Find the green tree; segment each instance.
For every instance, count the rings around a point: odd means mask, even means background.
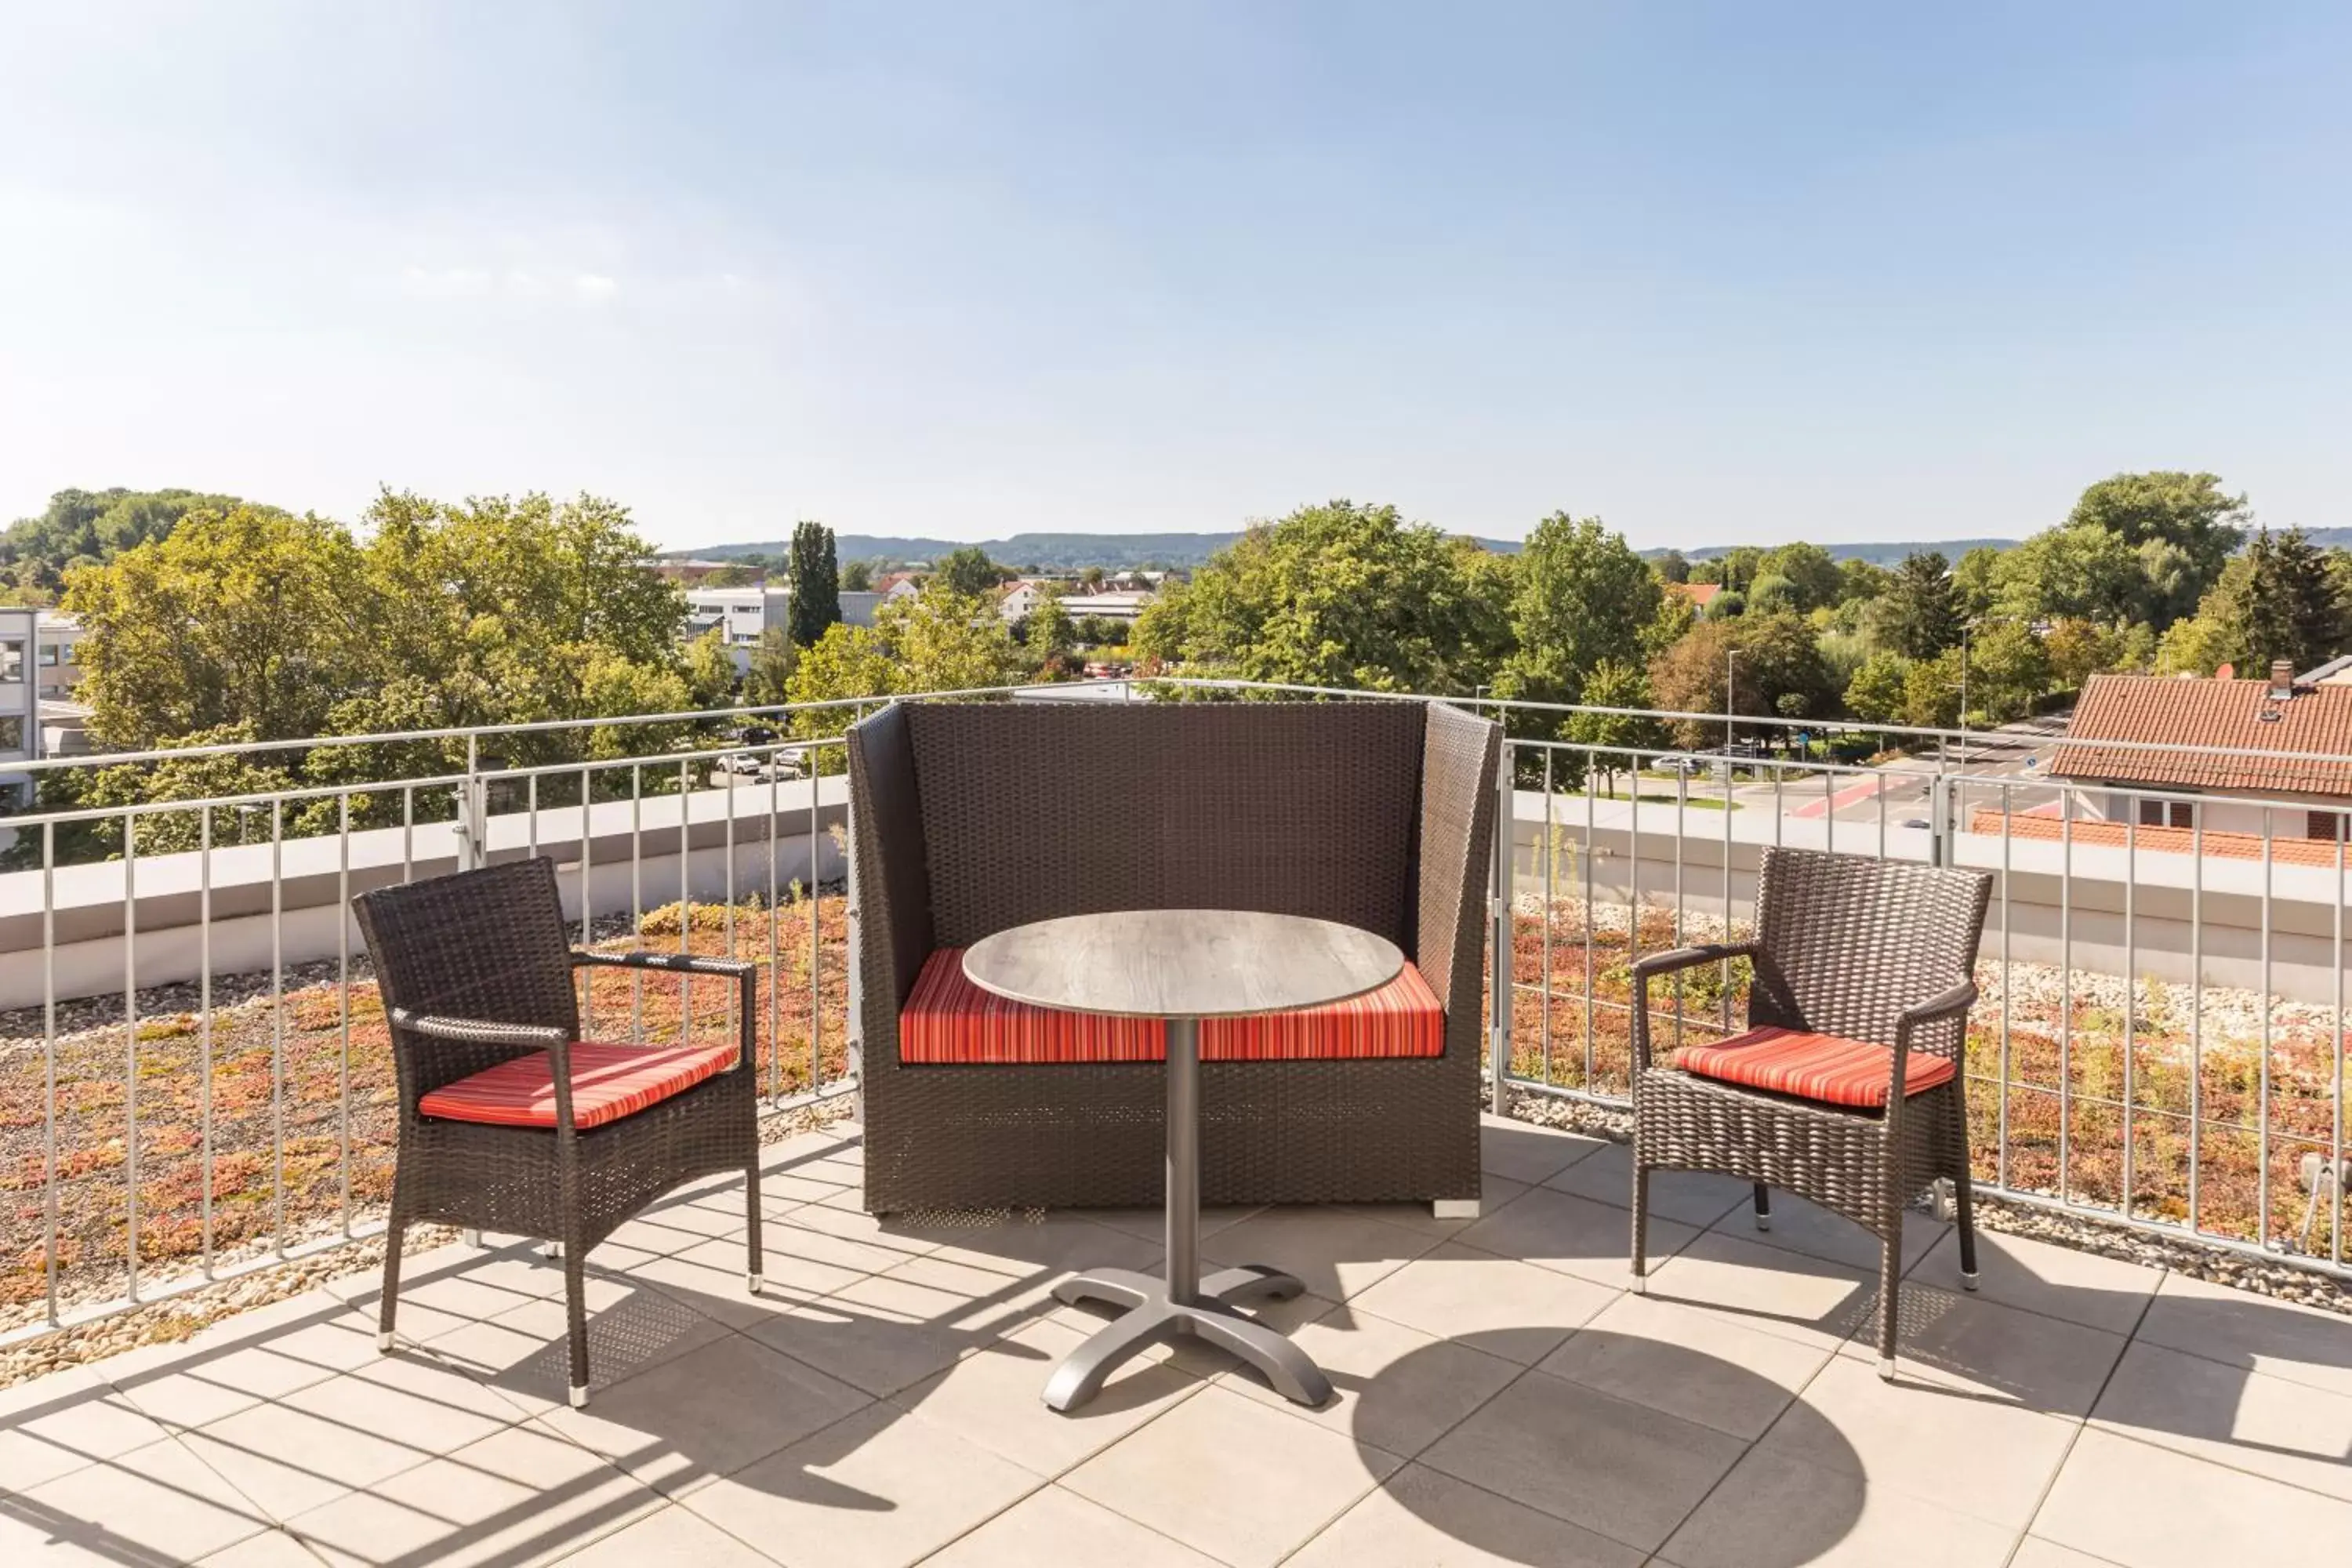
[[[805,521],[796,523],[790,547],[790,595],[787,618],[790,637],[796,647],[805,647],[815,642],[828,626],[841,620],[840,576],[834,530],[820,523]]]
[[[1591,755],[1592,764],[1612,790],[1618,768],[1633,766],[1634,753],[1664,744],[1664,727],[1657,721],[1638,712],[1596,712],[1587,710],[1570,715],[1563,738],[1580,745],[1598,748]],[[1617,658],[1602,658],[1584,675],[1580,700],[1593,708],[1642,710],[1654,705],[1646,671],[1639,665]],[[1572,787],[1581,780],[1563,777],[1555,763],[1555,785]]]
[[[1849,712],[1864,720],[1888,723],[1903,721],[1906,708],[1907,681],[1914,662],[1897,652],[1884,650],[1871,654],[1856,670],[1844,689],[1844,704]]]
[[[1213,557],[1184,585],[1167,588],[1146,609],[1134,636],[1139,650],[1163,662],[1179,660],[1252,679],[1460,695],[1487,679],[1510,640],[1509,605],[1494,603],[1477,547],[1425,524],[1406,524],[1392,507],[1360,506],[1345,500],[1303,509],[1276,523],[1257,525]]]
[[[1622,658],[1639,647],[1667,597],[1642,559],[1596,517],[1579,520],[1560,511],[1542,520],[1530,532],[1517,558],[1509,623],[1514,646],[1494,676],[1496,695],[1523,701],[1573,703],[1582,701],[1586,679],[1604,661]],[[1514,714],[1515,731],[1532,735],[1559,734],[1558,721]]]
[[[1805,608],[1796,585],[1787,577],[1768,574],[1759,577],[1748,596],[1748,610],[1757,614],[1801,614]]]
[[[1746,595],[1738,590],[1727,588],[1717,595],[1710,603],[1707,609],[1707,617],[1712,619],[1734,620],[1744,616],[1748,607]]]
[[[155,763],[99,767],[90,774],[79,804],[92,808],[275,794],[299,784],[282,765],[292,752],[268,752],[166,758]],[[215,847],[270,842],[273,833],[291,826],[281,811],[275,822],[268,805],[218,805],[204,810],[141,813],[131,819],[136,849],[142,855],[196,850],[205,845],[205,816],[210,816],[210,841]],[[257,738],[248,725],[232,724],[169,739],[162,749],[176,750],[224,745],[251,745]],[[106,817],[89,825],[90,837],[110,858],[122,853],[123,819]]]
[[[2035,700],[2051,687],[2052,668],[2042,639],[2029,625],[2017,621],[1990,623],[1968,647],[1967,696],[1971,710],[1991,724],[2006,723],[2032,713]]]
[[[2222,664],[2245,658],[2237,627],[2225,623],[2218,615],[2201,614],[2178,621],[2165,630],[2158,642],[2154,661],[2155,672],[2161,675],[2211,677]]]
[[[715,627],[689,642],[685,651],[685,676],[695,707],[719,708],[731,705],[737,676],[733,657],[722,630]]]
[[[2131,647],[2123,630],[2103,626],[2085,619],[2071,617],[2055,622],[2043,638],[2051,679],[2060,689],[2079,689],[2092,674],[2128,668]]]
[[[1931,658],[1958,641],[1960,620],[1946,558],[1935,550],[1907,554],[1896,571],[1893,585],[1879,604],[1878,636],[1884,645],[1915,660]]]
[[[1836,597],[1840,605],[1870,602],[1890,590],[1894,576],[1885,569],[1869,561],[1855,556],[1838,564],[1839,581]]]
[[[880,628],[835,623],[812,647],[801,653],[789,681],[789,701],[798,704],[828,702],[845,699],[887,696],[904,689],[895,651]],[[839,734],[851,717],[845,710],[817,709],[793,715],[793,733],[811,738]]]
[[[2285,659],[2301,671],[2342,652],[2347,634],[2347,605],[2325,552],[2312,545],[2301,529],[2274,533],[2263,529],[2249,542],[2238,570],[2225,572],[2212,595],[2211,612],[2223,627],[2237,658],[2246,660],[2248,674],[2266,673],[2272,660]]]
[[[1727,655],[1731,677],[1730,712],[1802,718],[1826,712],[1837,697],[1811,626],[1799,616],[1781,615],[1744,617],[1736,621],[1704,619],[1687,636],[1652,660],[1647,674],[1659,706],[1671,710],[1718,715],[1727,711]],[[1675,727],[1684,745],[1701,746],[1722,735],[1721,720],[1677,721]]]
[[[1960,649],[1956,644],[1934,658],[1912,661],[1906,673],[1902,718],[1904,723],[1925,728],[1948,729],[1958,726],[1961,710]]]
[[[2002,555],[1996,569],[1995,608],[2004,615],[2029,621],[2072,616],[2108,623],[2130,620],[2146,605],[2147,580],[2138,550],[2120,534],[2096,524],[2072,524],[2038,533]]]
[[[240,505],[226,512],[192,511],[167,533],[133,547],[108,564],[78,567],[68,575],[64,606],[83,620],[79,699],[92,708],[91,729],[104,744],[121,749],[150,749],[195,731],[245,723],[257,741],[317,733],[339,698],[364,680],[361,631],[350,592],[358,577],[356,547],[340,523]]]
[[[1794,597],[1793,608],[1804,613],[1836,602],[1842,597],[1845,578],[1838,563],[1822,546],[1796,541],[1767,552],[1759,566],[1758,590],[1768,578],[1778,577],[1788,582]],[[1757,593],[1751,589],[1750,597],[1753,605]]]
[[[1668,548],[1651,559],[1652,569],[1663,584],[1686,584],[1690,579],[1690,563],[1679,550]]]
[[[962,546],[950,552],[939,564],[927,587],[963,597],[977,597],[992,591],[1004,579],[1002,570],[978,546]]]
[[[798,661],[799,650],[784,628],[771,626],[764,628],[757,645],[751,654],[743,679],[743,699],[748,705],[769,706],[787,701],[790,683]]]
[[[65,574],[75,566],[102,564],[142,544],[167,534],[188,512],[201,510],[225,514],[245,504],[236,497],[175,489],[138,492],[118,487],[97,492],[70,489],[55,493],[42,514],[19,521],[0,531],[0,579],[13,584],[21,603],[49,604],[63,589]]]
[[[1721,582],[1727,590],[1748,593],[1760,573],[1763,552],[1759,547],[1742,545],[1730,548],[1721,558]]]
[[[872,591],[873,571],[870,562],[861,560],[846,563],[840,568],[839,587],[841,591],[863,593]]]
[[[2153,541],[2177,549],[2187,563],[2184,604],[2193,604],[2220,576],[2223,566],[2242,540],[2249,517],[2244,495],[2229,496],[2216,474],[2173,471],[2117,474],[2086,488],[2070,515],[2066,527],[2105,529],[2136,551]]]
[[[704,574],[698,581],[698,586],[719,588],[748,585],[759,580],[759,574],[751,565],[737,561],[716,568]]]
[[[1076,645],[1076,630],[1057,592],[1048,588],[1041,595],[1024,628],[1024,644],[1029,657],[1042,672],[1060,673]]]
[[[1952,567],[1952,579],[1958,612],[1964,619],[1974,620],[1991,613],[2000,587],[2000,563],[2003,552],[1996,546],[1979,545],[1968,550]]]

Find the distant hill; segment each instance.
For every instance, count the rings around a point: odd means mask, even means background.
[[[1003,539],[962,542],[929,538],[839,534],[835,541],[840,560],[935,561],[965,543],[976,543],[998,563],[1053,569],[1176,567],[1196,567],[1242,536],[1238,531],[1206,533],[1136,533],[1022,532]],[[703,559],[724,559],[751,554],[782,556],[790,550],[787,541],[717,544],[670,553]],[[1510,553],[1521,548],[1516,541],[1477,540],[1487,550]]]
[[[1948,561],[1955,562],[1969,550],[1981,546],[2008,549],[2020,542],[2014,539],[1976,538],[1945,541],[1824,543],[1822,547],[1835,560],[1861,559],[1881,566],[1893,566],[1912,553],[1932,550],[1941,552]],[[1710,546],[1685,550],[1681,552],[1690,561],[1721,558],[1733,546]],[[1643,557],[1654,559],[1667,552],[1661,547],[1642,552]]]

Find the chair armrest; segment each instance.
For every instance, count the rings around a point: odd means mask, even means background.
[[[1630,971],[1633,983],[1638,988],[1654,976],[1715,962],[1738,957],[1753,957],[1758,950],[1758,943],[1750,942],[1702,944],[1653,953],[1637,960]]]
[[[509,1047],[520,1050],[545,1049],[549,1054],[556,1102],[558,1135],[569,1138],[573,1131],[568,1037],[562,1028],[414,1014],[395,1006],[386,1016],[392,1026],[432,1038],[469,1046]]]
[[[1662,974],[1738,957],[1753,958],[1759,952],[1759,942],[1701,944],[1653,953],[1637,960],[1631,969],[1633,992],[1629,1029],[1637,1091],[1641,1074],[1651,1065],[1648,981]]]
[[[895,701],[846,731],[850,794],[852,890],[850,936],[858,1013],[851,1024],[867,1083],[877,1073],[898,1067],[898,1016],[935,943],[928,858],[908,705]]]
[[[612,967],[721,976],[737,979],[741,992],[739,1022],[739,1058],[730,1072],[753,1070],[756,1058],[757,977],[759,966],[749,962],[693,954],[636,950],[605,952],[574,949],[570,955],[573,967]]]
[[[676,953],[640,950],[604,952],[575,950],[570,955],[574,967],[593,965],[650,969],[728,976],[742,980],[757,973],[757,965],[746,961],[723,959],[688,953]]]
[[[1897,1017],[1898,1049],[1906,1042],[1910,1032],[1919,1025],[1935,1022],[1952,1016],[1966,1013],[1979,998],[1979,988],[1971,979],[1955,985],[1933,998],[1904,1010]]]

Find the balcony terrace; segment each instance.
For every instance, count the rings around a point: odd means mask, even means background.
[[[1265,1310],[1332,1375],[1334,1402],[1300,1410],[1217,1352],[1190,1345],[1128,1368],[1072,1416],[1039,1403],[1045,1373],[1096,1321],[1050,1293],[1076,1266],[1157,1264],[1157,1212],[864,1213],[836,723],[791,713],[797,738],[688,754],[506,732],[425,737],[457,766],[278,795],[16,817],[20,870],[0,879],[1,1133],[8,1184],[1,1236],[0,1561],[121,1563],[1308,1563],[2156,1565],[2307,1560],[2352,1538],[2352,1316],[2344,1315],[2344,853],[2297,849],[2308,803],[2281,801],[2278,845],[2248,858],[2073,829],[2113,808],[1963,737],[1914,736],[1907,773],[1786,752],[1741,761],[1744,776],[1612,773],[1600,748],[1523,738],[1507,743],[1507,848],[1495,868],[1492,1096],[1479,1217],[1437,1220],[1426,1206],[1333,1205],[1212,1211],[1202,1254],[1296,1273],[1307,1294]],[[555,857],[578,941],[750,958],[763,1102],[763,1293],[745,1294],[740,1182],[710,1179],[668,1197],[588,1258],[594,1399],[567,1407],[562,1268],[520,1239],[413,1235],[393,1353],[377,1353],[373,1255],[390,1165],[388,1035],[339,910],[354,890],[532,851]],[[1976,1172],[1992,1206],[1976,1294],[1957,1293],[1956,1237],[1929,1208],[1906,1223],[1899,1376],[1876,1375],[1874,1242],[1785,1195],[1760,1232],[1742,1183],[1667,1174],[1654,1182],[1650,1293],[1628,1292],[1628,1158],[1604,1133],[1626,1092],[1627,965],[1641,952],[1744,930],[1760,848],[1780,842],[1994,871],[1968,1071]],[[734,1022],[726,988],[597,973],[588,1011],[642,1041],[701,1037]],[[1706,1040],[1735,1026],[1746,976],[1734,965],[1658,987],[1661,1029]],[[817,742],[818,775],[716,763]],[[2012,829],[2033,809],[2055,811],[2056,837]],[[97,824],[127,858],[73,849]]]

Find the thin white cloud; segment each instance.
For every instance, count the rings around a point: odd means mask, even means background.
[[[582,272],[573,279],[573,292],[576,299],[586,303],[600,303],[609,300],[617,293],[619,287],[617,279],[608,275],[592,272]]]

